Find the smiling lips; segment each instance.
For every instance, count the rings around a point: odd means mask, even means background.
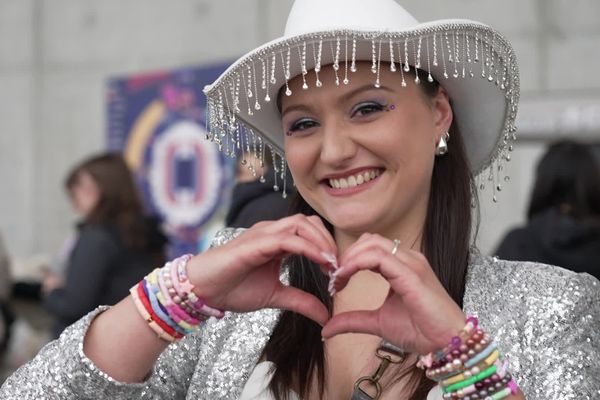
[[[372,170],[361,171],[361,172],[344,177],[336,178],[329,178],[328,180],[329,186],[335,189],[343,189],[352,188],[361,185],[370,181],[378,177],[382,172],[378,169],[370,169]]]

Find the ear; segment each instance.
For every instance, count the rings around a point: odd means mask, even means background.
[[[438,133],[438,139],[442,135],[449,130],[453,120],[453,111],[451,106],[449,97],[445,89],[440,85],[437,94],[433,97],[432,101],[432,105],[434,114],[434,124]]]

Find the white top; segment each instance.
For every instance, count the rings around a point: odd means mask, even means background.
[[[241,395],[240,400],[274,400],[267,388],[271,378],[271,368],[274,364],[268,360],[257,364],[247,382]],[[438,386],[435,386],[429,393],[426,400],[443,400],[442,393]],[[290,400],[299,400],[299,398],[295,392],[290,391]]]

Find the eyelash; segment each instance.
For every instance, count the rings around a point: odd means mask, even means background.
[[[371,110],[365,114],[361,114],[360,116],[364,116],[374,113],[372,112],[376,112],[383,111],[384,110],[386,106],[381,104],[380,103],[371,101],[372,102],[366,102],[358,104],[353,111],[351,115],[353,118],[357,113],[362,112],[366,110]]]
[[[294,133],[293,132],[301,131],[312,128],[313,127],[317,125],[317,122],[311,119],[307,118],[301,118],[301,119],[293,123],[289,129],[286,133],[289,137],[290,136]],[[311,126],[305,127],[306,122],[311,124]]]
[[[379,112],[385,110],[386,106],[377,102],[366,102],[358,104],[351,112],[351,117],[359,116],[360,117],[367,116],[375,112]],[[302,118],[291,125],[289,129],[285,135],[292,136],[294,132],[303,131],[314,127],[318,125],[318,122],[308,118]],[[308,124],[309,126],[305,126]]]

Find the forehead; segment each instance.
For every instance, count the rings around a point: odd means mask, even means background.
[[[279,97],[281,104],[280,110],[284,110],[286,106],[300,104],[308,104],[322,101],[326,103],[346,98],[358,90],[361,92],[370,90],[377,91],[376,82],[379,81],[380,86],[386,88],[385,92],[392,95],[413,96],[420,95],[413,81],[413,75],[405,74],[404,81],[407,85],[402,87],[402,76],[400,72],[392,72],[385,68],[381,68],[379,75],[371,71],[371,62],[357,62],[357,70],[353,72],[347,72],[342,64],[336,72],[332,65],[325,66],[317,73],[313,70],[309,71],[305,76],[299,75],[291,79],[288,84],[292,94],[288,96],[285,92],[285,86],[280,90]],[[315,83],[317,78],[322,83],[319,88]],[[346,74],[348,78],[348,84],[343,84]],[[307,84],[307,89],[303,88],[305,80]]]

